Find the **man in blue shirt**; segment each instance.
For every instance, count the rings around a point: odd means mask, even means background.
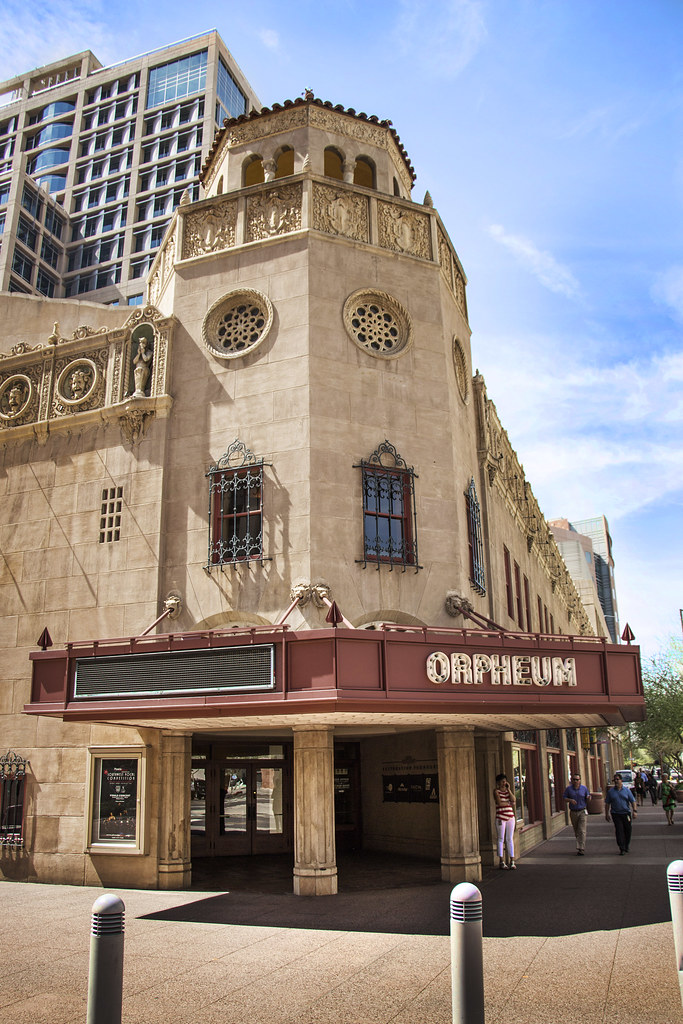
[[[605,802],[605,814],[606,820],[610,821],[610,809],[615,828],[616,839],[621,855],[628,853],[630,844],[632,828],[632,818],[637,815],[635,799],[633,793],[630,789],[623,786],[623,781],[620,775],[615,775],[613,781],[614,785],[608,790]]]
[[[569,807],[571,823],[573,827],[577,844],[577,855],[585,856],[586,830],[588,809],[587,805],[590,795],[588,788],[581,784],[581,775],[576,771],[572,776],[570,785],[565,789],[564,796],[565,806]]]

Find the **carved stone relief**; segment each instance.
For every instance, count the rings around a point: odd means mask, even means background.
[[[426,259],[431,259],[431,250],[429,224],[429,216],[406,208],[398,204],[377,202],[380,247]]]
[[[270,135],[300,127],[307,123],[307,107],[298,107],[254,120],[231,128],[228,135],[227,146],[232,147],[266,137]]]
[[[254,350],[266,337],[272,325],[273,319],[273,309],[272,304],[266,295],[258,291],[250,289],[240,289],[223,296],[212,305],[205,318],[202,328],[202,334],[205,345],[214,356],[227,359],[239,357]]]
[[[55,366],[56,384],[53,399],[53,415],[62,416],[99,407],[104,404],[105,371],[107,362],[108,350],[103,348],[90,353],[87,357],[83,356],[75,358],[68,356],[58,359]]]
[[[235,246],[237,210],[237,201],[231,200],[214,201],[211,205],[187,216],[185,222],[183,249],[183,259],[226,249]]]
[[[463,402],[467,403],[469,399],[469,382],[470,378],[467,367],[467,360],[462,345],[456,336],[454,336],[452,348],[453,352],[453,360],[457,386]]]
[[[466,296],[464,279],[458,268],[454,265],[454,285],[456,302],[466,318],[467,316]]]
[[[450,248],[443,232],[438,228],[438,241],[439,259],[441,270],[451,290],[453,289],[452,272],[452,258]]]
[[[313,105],[309,106],[309,123],[324,130],[339,134],[386,149],[387,143],[388,130],[378,125],[359,120],[354,117],[342,114],[323,107]]]
[[[301,229],[302,189],[300,182],[272,189],[248,197],[246,235],[247,241],[254,241],[292,232]]]
[[[313,182],[313,226],[315,230],[346,237],[365,242],[369,241],[368,216],[368,197],[347,190],[337,189]]]
[[[40,369],[36,367],[26,373],[19,373],[11,374],[4,379],[0,385],[0,429],[5,427],[19,425],[36,418],[38,402],[40,381]]]

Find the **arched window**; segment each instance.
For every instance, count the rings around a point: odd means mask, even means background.
[[[223,192],[223,176],[221,175],[218,180],[217,184],[216,193],[217,195],[221,195]]]
[[[465,494],[467,518],[470,573],[471,585],[475,591],[481,595],[486,595],[486,580],[483,551],[483,544],[480,509],[473,477]]]
[[[353,180],[355,184],[370,188],[375,188],[375,180],[374,167],[371,161],[365,157],[359,157],[356,161]]]
[[[210,481],[209,524],[209,549],[207,567],[210,573],[212,567],[252,560],[264,562],[262,504],[264,460],[255,456],[242,442],[236,439],[217,463],[206,474]]]
[[[360,463],[362,474],[364,557],[360,561],[365,565],[369,562],[388,565],[390,569],[400,565],[404,571],[409,566],[419,570],[417,546],[414,470],[407,465],[390,442],[386,439],[371,456]]]
[[[276,164],[275,179],[280,178],[294,174],[294,149],[288,148],[283,150],[277,158]]]
[[[264,182],[265,178],[262,158],[254,155],[244,167],[244,187]]]
[[[325,149],[324,154],[324,175],[339,180],[343,180],[343,159],[340,153],[335,149],[330,147]]]
[[[400,188],[397,180],[394,176],[393,181],[393,192],[394,196],[400,197]]]

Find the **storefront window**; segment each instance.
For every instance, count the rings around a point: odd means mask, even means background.
[[[143,751],[126,749],[89,750],[90,762],[88,844],[89,852],[143,853],[143,802],[145,767],[145,760]]]
[[[542,818],[540,792],[538,778],[538,754],[535,749],[520,747],[512,747],[514,787],[517,806],[517,819],[520,825],[528,825]]]

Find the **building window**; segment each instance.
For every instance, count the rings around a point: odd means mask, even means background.
[[[508,616],[514,620],[515,614],[514,598],[512,578],[510,552],[504,545],[504,563],[506,590],[507,610]]]
[[[521,581],[520,568],[516,560],[514,563],[514,577],[517,617],[517,621],[521,629],[524,630],[524,615],[522,601]]]
[[[15,248],[13,259],[12,268],[15,272],[26,281],[30,283],[32,277],[34,266],[34,262],[26,256],[17,248]]]
[[[237,438],[219,460],[206,474],[210,481],[209,494],[209,550],[207,568],[209,572],[213,566],[237,563],[257,559],[263,563],[263,459],[259,459]]]
[[[22,196],[21,204],[35,219],[39,219],[42,208],[42,203],[37,193],[27,185],[24,185]]]
[[[486,581],[484,561],[480,510],[480,506],[477,497],[474,479],[472,478],[465,494],[467,519],[470,574],[471,584],[475,591],[481,595],[486,594]]]
[[[24,804],[26,769],[30,762],[11,751],[0,758],[0,847],[23,847]]]
[[[23,215],[20,215],[17,230],[17,238],[28,248],[34,251],[36,250],[37,233],[34,227],[25,219]]]
[[[526,616],[526,628],[528,632],[532,631],[531,601],[530,596],[530,587],[528,578],[525,574],[523,578],[524,592],[524,597]]]
[[[102,495],[99,540],[100,544],[115,542],[120,540],[123,487],[112,487],[103,489]]]
[[[245,113],[247,108],[246,98],[238,86],[219,55],[217,74],[217,96],[224,111],[223,117],[227,116],[233,118]]]
[[[542,803],[539,782],[538,759],[538,752],[536,748],[531,747],[512,747],[513,773],[517,820],[522,826],[531,824],[542,819]]]
[[[167,103],[193,94],[203,90],[205,85],[207,62],[207,50],[173,61],[150,70],[147,98],[147,108]]]
[[[54,297],[57,283],[52,277],[39,267],[36,282],[36,290],[47,297]]]
[[[406,464],[389,441],[385,440],[371,456],[353,468],[361,468],[362,474],[364,551],[362,562],[365,568],[367,562],[376,562],[378,570],[381,564],[387,564],[392,570],[395,565],[400,565],[404,571],[409,565],[419,570],[417,546],[414,470]]]

